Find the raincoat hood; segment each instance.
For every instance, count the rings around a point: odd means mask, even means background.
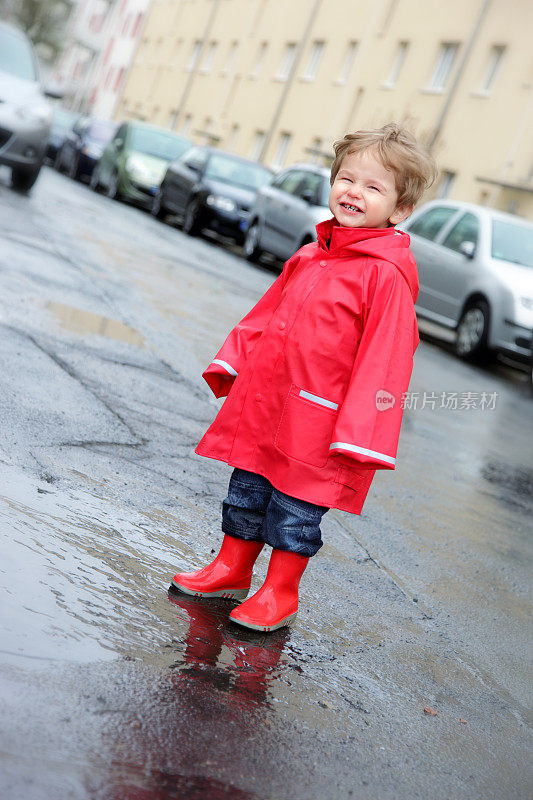
[[[410,244],[410,239],[409,235],[392,227],[386,228],[357,228],[341,227],[336,224],[335,217],[320,223],[316,227],[319,247],[332,255],[351,257],[364,255],[381,259],[394,264],[407,282],[414,302],[416,302],[419,290],[419,285],[416,262],[409,248]]]

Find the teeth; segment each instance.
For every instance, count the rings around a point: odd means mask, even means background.
[[[360,211],[360,209],[358,207],[347,204],[344,204],[344,207],[351,211]]]

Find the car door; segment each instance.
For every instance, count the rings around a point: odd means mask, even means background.
[[[447,232],[443,232],[438,239],[443,239],[439,245],[441,252],[439,259],[440,268],[436,270],[432,280],[432,287],[436,312],[450,320],[458,321],[465,297],[479,270],[479,254],[477,254],[480,229],[480,223],[476,215],[471,212],[465,212],[453,226]]]
[[[184,213],[194,186],[198,183],[205,171],[208,158],[208,153],[200,148],[193,148],[182,157],[169,165],[165,178],[165,206],[179,214]]]
[[[447,229],[450,224],[460,213],[458,207],[447,205],[437,205],[426,210],[404,227],[411,237],[411,248],[417,264],[418,270],[420,289],[415,309],[420,313],[445,324],[451,325],[450,320],[445,320],[441,312],[442,308],[437,287],[439,280],[438,272],[441,268],[442,248],[435,240]]]
[[[322,175],[309,170],[302,173],[301,179],[294,192],[294,196],[289,201],[286,213],[283,241],[285,248],[284,258],[290,258],[302,244],[310,235],[314,237],[314,212],[319,204],[322,184]]]
[[[294,212],[294,205],[302,202],[297,193],[298,188],[304,176],[304,171],[300,169],[291,169],[277,177],[264,192],[263,201],[263,223],[262,244],[266,250],[281,258],[285,257],[287,252],[290,251],[289,236],[287,228],[287,220]]]

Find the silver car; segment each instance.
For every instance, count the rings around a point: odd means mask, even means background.
[[[39,79],[37,62],[31,43],[24,33],[10,25],[0,22],[0,164],[11,166],[11,177],[13,188],[22,191],[28,191],[36,181],[45,155],[52,119],[52,109],[46,101]]]
[[[529,361],[531,354],[531,334],[533,327],[533,224],[519,217],[468,203],[436,200],[421,207],[401,227],[411,236],[411,247],[418,266],[420,289],[416,309],[419,316],[456,331],[455,350],[459,357],[482,360],[494,352],[501,352],[521,361]]]
[[[330,170],[311,164],[296,164],[279,173],[270,184],[259,189],[250,212],[247,231],[242,251],[249,261],[258,261],[263,254],[270,254],[283,261],[287,260],[302,246],[316,239],[315,225],[331,216],[328,206]]]

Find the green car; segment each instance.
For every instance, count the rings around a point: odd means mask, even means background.
[[[120,124],[113,138],[106,147],[93,171],[90,184],[92,189],[97,190],[102,187],[109,198],[126,199],[140,206],[151,208],[154,197],[170,162],[174,161],[192,147],[192,143],[186,138],[167,129],[136,121],[131,121]]]

